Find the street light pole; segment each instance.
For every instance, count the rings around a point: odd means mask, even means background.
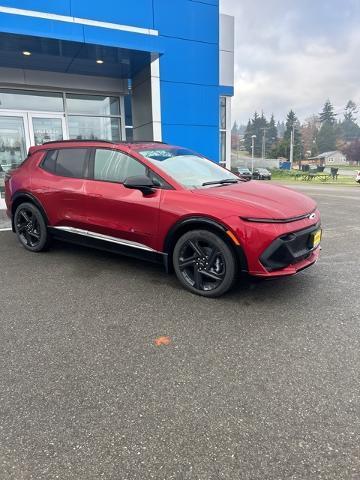
[[[291,132],[290,147],[290,170],[292,169],[293,165],[293,160],[294,142],[294,126],[293,124]]]
[[[266,130],[264,127],[263,131],[262,146],[262,161],[264,161],[265,157],[265,142]]]
[[[252,174],[254,171],[254,143],[256,136],[257,135],[252,135],[252,162]]]
[[[262,161],[264,162],[266,154],[266,131],[267,131],[269,127],[265,127],[261,130],[263,130],[262,143]]]

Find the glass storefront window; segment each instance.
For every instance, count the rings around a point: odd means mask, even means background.
[[[46,118],[34,117],[32,119],[33,125],[34,137],[35,145],[41,145],[46,142],[51,141],[63,140],[63,135],[62,120],[59,118]]]
[[[3,157],[9,157],[9,162],[19,164],[25,157],[27,148],[31,145],[40,145],[48,141],[55,141],[64,139],[91,139],[108,140],[117,142],[122,140],[120,98],[115,96],[76,94],[0,88],[0,165],[4,164]],[[14,135],[21,138],[24,145],[20,151],[18,146],[14,149],[9,143],[13,142]]]
[[[0,116],[0,199],[3,198],[4,192],[4,177],[6,172],[22,163],[26,156],[25,130],[23,117],[9,116]]]
[[[43,92],[9,89],[0,89],[0,109],[31,111],[64,112],[63,97],[62,93],[52,92]]]
[[[224,97],[220,97],[220,129],[226,130],[226,98]]]
[[[89,95],[67,94],[66,97],[67,110],[69,114],[99,115],[108,116],[110,115],[115,116],[120,116],[120,109],[119,98],[115,97]]]
[[[0,174],[20,164],[25,158],[27,153],[26,148],[25,136],[24,121],[22,117],[10,116],[0,116]]]
[[[220,154],[220,163],[225,165],[226,161],[226,132],[220,132]]]
[[[83,116],[69,116],[68,119],[69,139],[108,140],[115,142],[121,141],[121,129],[120,118],[99,117]]]

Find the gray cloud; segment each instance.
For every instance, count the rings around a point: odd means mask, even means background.
[[[233,102],[233,118],[245,123],[255,110],[264,112],[267,116],[274,112],[276,119],[284,119],[289,109],[293,108],[301,120],[313,113],[318,113],[327,97],[331,99],[340,114],[349,97],[360,103],[360,73],[359,69],[360,33],[358,26],[360,18],[360,2],[356,0],[303,0],[299,1],[279,0],[221,0],[221,12],[235,16],[236,36],[235,63],[235,96]]]

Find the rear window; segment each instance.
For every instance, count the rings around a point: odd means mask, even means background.
[[[88,149],[63,149],[58,151],[56,163],[56,174],[59,175],[69,177],[80,178],[84,177],[85,167],[87,153]]]
[[[55,173],[56,165],[56,160],[58,151],[56,150],[52,150],[54,151],[49,151],[46,156],[42,163],[42,168],[47,171],[53,173]]]
[[[85,174],[88,149],[84,148],[65,148],[67,149],[53,150],[48,152],[42,164],[42,168],[47,171],[55,174],[61,176],[75,178],[84,178]]]

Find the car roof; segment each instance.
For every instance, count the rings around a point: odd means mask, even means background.
[[[114,147],[121,146],[127,147],[128,149],[135,150],[158,148],[160,146],[163,148],[173,148],[173,146],[169,145],[164,142],[153,141],[136,141],[130,142],[126,141],[116,142],[105,140],[81,139],[75,139],[71,140],[64,140],[52,141],[46,142],[41,145],[35,146],[30,147],[29,152],[31,154],[41,150],[45,150],[62,148],[81,147],[89,147],[110,146]]]

